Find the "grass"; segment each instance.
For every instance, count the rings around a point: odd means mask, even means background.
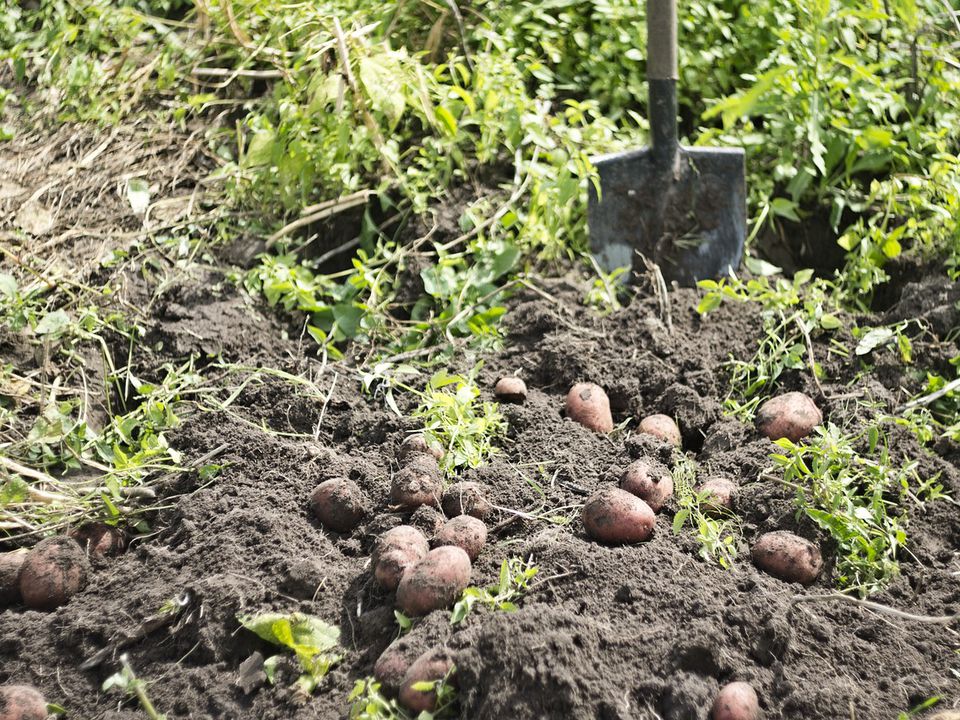
[[[476,605],[485,606],[494,611],[510,612],[516,610],[516,602],[528,591],[530,581],[539,573],[539,568],[528,561],[516,557],[503,560],[501,564],[498,584],[490,588],[469,587],[465,589],[452,610],[450,621],[454,625],[464,622]]]

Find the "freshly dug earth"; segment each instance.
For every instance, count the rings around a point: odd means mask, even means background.
[[[484,399],[492,399],[495,380],[516,372],[528,387],[525,403],[501,405],[511,430],[499,453],[487,465],[461,474],[491,502],[488,542],[473,565],[471,583],[493,586],[505,557],[531,558],[541,571],[513,614],[477,608],[454,628],[445,609],[418,619],[405,639],[411,658],[445,643],[456,661],[462,719],[706,719],[720,686],[742,680],[756,689],[764,718],[818,720],[891,718],[936,694],[946,709],[960,702],[956,629],[879,615],[848,601],[794,602],[795,597],[830,593],[834,548],[812,524],[797,520],[790,490],[761,476],[773,446],[755,428],[721,416],[728,358],[750,359],[761,332],[761,318],[751,306],[724,306],[704,320],[696,316],[694,291],[671,293],[672,331],[660,320],[658,300],[642,289],[627,307],[603,318],[580,304],[588,284],[573,278],[541,283],[551,301],[534,292],[512,298],[503,350],[472,358],[459,352],[451,371],[467,372],[481,358]],[[351,370],[321,362],[300,338],[300,327],[238,291],[216,271],[194,269],[166,287],[131,362],[137,377],[156,380],[157,368],[197,350],[199,372],[215,352],[225,361],[314,377],[321,394],[267,375],[257,375],[240,391],[228,412],[191,412],[169,438],[188,463],[210,454],[223,469],[212,482],[186,471],[156,487],[164,509],[150,518],[154,532],[131,540],[125,553],[92,558],[87,587],[51,613],[11,606],[0,611],[0,683],[33,685],[76,718],[121,720],[143,717],[134,702],[99,690],[125,651],[159,711],[171,718],[331,718],[347,717],[347,695],[397,636],[393,596],[374,583],[369,558],[375,539],[395,525],[413,524],[429,538],[444,521],[438,509],[403,511],[390,502],[399,444],[418,426],[361,391]],[[672,446],[634,431],[640,418],[661,412],[677,419],[686,451],[699,462],[700,481],[723,475],[739,485],[734,508],[744,524],[740,556],[730,571],[703,561],[689,532],[671,533],[675,499],[666,504],[647,543],[607,546],[588,540],[578,516],[587,495],[616,484],[627,465],[645,456],[672,468]],[[873,600],[913,614],[940,616],[960,612],[960,511],[947,502],[912,508],[901,576]],[[237,615],[270,611],[311,613],[340,626],[344,657],[305,704],[288,689],[298,674],[292,664],[278,666],[276,686],[240,681],[242,664],[258,652],[265,657],[277,651],[238,627]],[[922,386],[922,373],[908,372],[889,348],[873,352],[874,371],[848,387],[859,367],[815,347],[826,374],[821,391],[805,373],[787,372],[779,390],[810,394],[828,420],[867,418],[856,398],[893,409]],[[762,533],[784,529],[822,545],[826,568],[810,588],[788,584],[754,568],[747,549]],[[370,510],[350,532],[326,532],[310,510],[311,491],[330,478],[348,478],[370,499]],[[595,382],[608,394],[615,426],[629,420],[624,431],[597,433],[563,416],[566,393],[576,382]],[[938,474],[948,492],[960,497],[959,449],[945,440],[926,450],[899,430],[892,446],[919,461],[923,478]],[[939,336],[914,341],[915,367],[940,368],[960,350],[945,334],[959,323],[955,311]],[[132,276],[124,300],[144,307],[143,282]],[[910,286],[903,296],[922,310],[924,286]],[[522,510],[545,520],[514,519],[500,508]],[[182,609],[149,623],[171,599]],[[249,374],[231,378],[226,396]]]

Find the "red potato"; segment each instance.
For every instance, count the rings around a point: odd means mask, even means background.
[[[588,499],[582,511],[583,524],[589,536],[598,541],[613,544],[627,544],[640,542],[649,538],[654,530],[655,522],[654,512],[647,503],[627,491],[616,488],[607,488],[597,492]]]
[[[437,698],[436,694],[433,690],[425,691],[414,689],[415,684],[423,682],[435,682],[444,679],[454,668],[453,656],[445,647],[439,647],[428,651],[419,657],[408,669],[403,679],[399,695],[400,704],[413,712],[431,712],[436,708]]]
[[[28,552],[25,548],[0,554],[0,606],[16,604],[22,600],[19,587],[19,574]]]
[[[734,498],[739,488],[735,482],[723,477],[715,477],[707,480],[698,487],[698,493],[707,494],[707,498],[702,503],[703,510],[707,512],[720,512],[724,509],[731,509]]]
[[[756,693],[752,686],[744,682],[732,682],[721,688],[713,704],[710,716],[711,720],[759,720],[760,716],[759,701]]]
[[[751,551],[752,560],[759,569],[788,582],[797,582],[807,586],[816,579],[822,569],[823,561],[819,548],[813,543],[792,533],[785,531],[774,531],[763,534],[754,545]]]
[[[435,458],[429,455],[422,454],[411,457],[407,465],[393,476],[391,488],[391,502],[409,510],[413,510],[423,505],[427,505],[435,507],[439,506],[443,490],[439,467]]]
[[[373,670],[374,677],[381,685],[382,692],[391,697],[398,695],[407,671],[421,653],[410,643],[408,638],[403,637],[396,640],[387,647],[376,661]]]
[[[24,685],[1,685],[0,690],[0,720],[47,720],[47,704],[42,694],[33,687]]]
[[[498,380],[494,388],[494,395],[499,401],[509,403],[522,404],[525,400],[527,396],[527,388],[525,382],[521,379],[517,377],[503,377]]]
[[[458,482],[449,486],[442,496],[441,507],[446,517],[455,517],[461,515],[469,515],[481,520],[486,520],[493,508],[484,496],[481,488],[477,483],[469,482]]]
[[[386,590],[391,591],[396,589],[405,571],[414,565],[426,555],[429,550],[429,544],[425,536],[416,528],[409,526],[398,526],[381,535],[372,551],[371,560],[374,566],[374,577],[378,584]]]
[[[481,520],[468,515],[460,515],[447,521],[434,538],[434,546],[455,546],[464,550],[472,561],[476,560],[487,540],[487,527]]]
[[[680,447],[682,442],[680,430],[673,418],[663,414],[653,414],[642,419],[638,427],[638,431],[643,434],[647,434],[669,443],[676,447]]]
[[[403,440],[399,447],[397,454],[397,458],[401,465],[418,455],[429,455],[438,461],[442,459],[444,455],[444,450],[436,444],[429,443],[423,434],[417,433],[408,436]]]
[[[810,434],[816,426],[823,422],[823,414],[810,397],[798,392],[790,392],[771,398],[759,407],[755,420],[756,426],[763,435],[772,440],[786,438],[793,442],[797,442]]]
[[[635,461],[628,466],[621,476],[620,487],[646,502],[655,513],[660,511],[673,494],[673,479],[668,470],[657,462],[644,458]]]
[[[313,513],[323,526],[330,530],[343,533],[352,531],[367,515],[369,504],[366,497],[354,481],[344,478],[335,478],[323,482],[314,489],[310,502]]]
[[[566,398],[565,410],[567,417],[594,431],[605,433],[611,432],[614,426],[611,413],[609,400],[604,390],[596,384],[590,383],[577,383],[569,391]]]
[[[118,528],[101,523],[88,523],[69,531],[68,535],[78,542],[88,556],[98,558],[118,554],[125,548],[126,542],[124,535]]]
[[[432,550],[420,561],[404,573],[397,588],[396,601],[399,608],[407,615],[420,616],[452,604],[469,584],[471,571],[470,559],[466,552],[459,547],[443,546]]]
[[[89,561],[77,543],[67,536],[55,536],[41,541],[29,551],[20,570],[19,583],[20,591],[24,604],[31,609],[52,610],[64,604],[85,586],[90,567]]]

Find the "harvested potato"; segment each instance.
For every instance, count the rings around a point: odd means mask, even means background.
[[[473,482],[458,482],[449,486],[442,496],[441,506],[445,516],[454,517],[461,515],[469,515],[481,520],[486,520],[492,510],[492,506],[486,499],[480,486]]]
[[[522,404],[525,400],[527,396],[527,388],[525,383],[522,379],[515,377],[503,377],[498,380],[494,388],[494,394],[498,401],[509,403]]]
[[[455,546],[464,550],[472,561],[478,557],[487,540],[487,529],[485,524],[480,520],[469,515],[460,515],[447,521],[434,538],[434,546]]]
[[[424,615],[433,610],[448,606],[457,599],[470,582],[471,567],[470,558],[463,549],[453,546],[442,546],[432,550],[420,561],[404,573],[397,589],[396,599],[398,607],[407,615],[416,616]]]
[[[813,582],[821,571],[823,562],[819,548],[813,543],[788,531],[774,531],[763,534],[754,545],[751,551],[752,560],[757,567],[770,574],[788,582],[796,582],[807,585]]]
[[[46,701],[41,693],[33,687],[24,685],[1,685],[0,690],[0,720],[46,720],[48,715]]]
[[[388,591],[396,589],[404,572],[424,557],[429,550],[429,544],[425,536],[415,528],[404,525],[391,529],[378,538],[371,557],[374,568],[374,576],[378,584]]]
[[[68,535],[78,542],[88,557],[99,558],[120,553],[125,548],[126,540],[123,533],[118,528],[101,523],[88,523],[69,531]]]
[[[732,507],[733,500],[739,488],[737,484],[728,478],[720,477],[708,478],[697,488],[698,492],[707,496],[702,503],[702,509],[706,512],[720,512],[724,509],[728,509]]]
[[[409,510],[413,510],[423,505],[439,506],[443,490],[439,467],[435,458],[429,455],[422,454],[411,457],[407,465],[393,475],[391,489],[391,502]]]
[[[567,417],[597,432],[607,433],[614,429],[609,400],[604,390],[596,384],[590,383],[577,383],[569,390],[566,399],[565,410]]]
[[[673,479],[669,471],[661,464],[651,459],[641,458],[630,464],[622,474],[620,482],[621,488],[645,501],[655,513],[660,511],[673,494]]]
[[[647,434],[669,443],[676,447],[680,447],[682,442],[680,430],[673,418],[663,414],[653,414],[642,419],[638,427],[638,431],[643,434]]]
[[[310,502],[313,513],[325,528],[338,532],[350,532],[361,522],[368,512],[368,500],[357,484],[351,480],[344,478],[335,478],[323,482],[314,489]]]
[[[760,716],[759,701],[756,693],[752,686],[745,682],[733,682],[724,686],[719,692],[714,701],[711,712],[711,720],[759,720]]]
[[[19,576],[21,568],[28,552],[25,548],[8,552],[0,553],[0,606],[15,604],[20,602]]]
[[[786,438],[793,442],[797,442],[811,433],[816,426],[822,423],[823,415],[812,399],[800,392],[790,392],[768,399],[758,410],[755,420],[756,426],[763,435],[772,440]]]
[[[417,683],[426,682],[434,682],[442,680],[454,669],[453,657],[450,651],[443,647],[438,647],[430,650],[417,658],[407,671],[403,679],[399,695],[400,703],[409,710],[416,713],[433,711],[436,707],[437,697],[433,690],[424,691],[413,688]]]
[[[438,461],[442,459],[444,455],[444,451],[439,445],[429,443],[424,435],[420,433],[416,433],[408,436],[402,441],[397,452],[397,459],[401,465],[405,464],[411,459],[419,455],[429,455]]]
[[[588,535],[598,541],[613,544],[636,543],[648,539],[652,533],[655,525],[655,514],[647,503],[627,491],[617,488],[607,488],[597,492],[588,499],[582,511],[582,519]]]
[[[23,602],[29,608],[41,610],[52,610],[64,604],[85,586],[90,566],[86,555],[74,540],[66,536],[55,536],[41,541],[28,552],[20,571],[19,587]]]
[[[392,643],[385,649],[376,662],[373,669],[374,678],[381,684],[381,691],[391,697],[396,696],[399,692],[407,671],[420,654],[416,647],[412,645],[405,636]]]

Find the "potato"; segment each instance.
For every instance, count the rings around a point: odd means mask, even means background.
[[[422,505],[438,506],[443,490],[439,467],[435,458],[429,455],[422,454],[411,457],[407,465],[393,476],[391,488],[391,502],[412,511]]]
[[[41,693],[31,686],[21,685],[1,685],[0,690],[0,720],[46,720],[48,714],[46,701]]]
[[[797,442],[811,433],[816,426],[823,422],[823,414],[810,397],[798,392],[790,392],[768,399],[758,410],[755,420],[756,426],[763,435],[772,440],[786,438],[793,442]]]
[[[28,552],[25,548],[12,551],[0,553],[0,606],[16,604],[21,601],[19,585],[19,576],[21,568]]]
[[[807,586],[816,579],[822,568],[823,562],[819,548],[813,543],[792,533],[785,531],[774,531],[763,534],[754,545],[751,551],[752,560],[757,567],[770,574],[788,582],[797,582]]]
[[[647,503],[627,491],[617,488],[606,488],[592,495],[587,501],[582,511],[583,524],[589,536],[598,541],[612,544],[635,543],[648,539],[652,534],[655,524],[655,514]]]
[[[68,602],[71,597],[85,586],[90,567],[88,559],[76,542],[67,536],[54,536],[41,541],[29,551],[21,567],[19,585],[23,603],[29,608],[41,610],[52,610]]]
[[[676,447],[680,447],[682,442],[680,430],[673,418],[663,414],[653,414],[642,419],[638,427],[638,431],[643,434],[647,434],[669,443]]]
[[[368,512],[368,500],[355,482],[345,478],[335,478],[323,482],[314,489],[310,502],[313,513],[325,528],[342,533],[350,532],[361,522]]]
[[[493,508],[486,499],[480,486],[473,482],[458,482],[449,486],[442,496],[441,507],[446,517],[455,517],[461,515],[469,515],[481,520],[486,520]]]
[[[447,521],[434,538],[434,546],[455,546],[464,550],[472,562],[478,557],[487,540],[487,527],[481,520],[468,515],[460,515]]]
[[[708,479],[697,488],[697,492],[708,496],[702,503],[702,509],[706,512],[720,512],[724,509],[728,509],[732,507],[733,500],[739,488],[737,484],[731,480],[723,477],[716,477]]]
[[[403,637],[390,644],[381,654],[374,665],[373,672],[374,678],[380,683],[382,692],[391,697],[395,696],[399,693],[405,675],[407,671],[420,654],[415,646],[411,644],[407,638]]]
[[[401,465],[406,464],[409,460],[418,455],[429,455],[438,461],[442,459],[444,455],[444,451],[439,445],[428,443],[426,437],[421,433],[416,433],[408,436],[402,441],[397,452],[397,458]]]
[[[497,400],[508,403],[522,404],[525,400],[527,396],[527,388],[525,382],[521,379],[517,377],[502,377],[496,383],[494,389],[494,394]]]
[[[673,479],[668,470],[658,462],[645,458],[641,458],[630,464],[622,474],[620,482],[620,487],[646,502],[655,513],[660,511],[667,501],[673,494]]]
[[[594,383],[577,383],[567,393],[565,410],[567,417],[597,432],[607,433],[614,429],[609,400],[603,389]]]
[[[710,716],[711,720],[759,720],[760,716],[758,697],[752,686],[744,682],[733,682],[723,686],[717,695],[712,707]]]
[[[68,535],[78,542],[88,557],[100,558],[110,555],[118,554],[125,548],[126,540],[123,533],[118,528],[101,523],[88,523],[69,531]]]
[[[401,525],[388,531],[379,538],[374,548],[371,558],[374,568],[374,577],[379,585],[389,591],[395,590],[404,572],[424,557],[429,550],[429,544],[425,536],[418,530],[410,526]]]
[[[470,582],[471,566],[470,559],[466,552],[459,547],[443,546],[432,550],[415,565],[404,573],[397,588],[396,601],[399,608],[407,615],[416,616],[424,615],[433,610],[448,606],[457,599]]]
[[[443,647],[437,647],[421,655],[408,669],[403,679],[399,695],[399,702],[409,710],[416,713],[433,711],[436,707],[437,700],[436,693],[432,690],[426,692],[414,689],[414,685],[421,682],[433,682],[444,679],[454,668],[453,656],[450,651]]]

